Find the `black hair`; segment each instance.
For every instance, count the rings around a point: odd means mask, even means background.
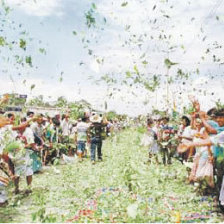
[[[207,115],[210,116],[214,116],[216,114],[217,110],[218,109],[214,107],[212,108],[207,111]]]
[[[30,116],[32,113],[34,116],[34,112],[30,111],[28,111],[27,114],[27,116]]]
[[[224,117],[224,108],[223,108],[221,109],[220,109],[215,112],[215,116],[218,117]]]
[[[189,126],[191,121],[190,120],[187,116],[182,116],[181,119],[186,121],[186,126]]]
[[[153,124],[153,120],[150,118],[148,118],[147,121],[147,125]]]
[[[82,122],[86,122],[87,118],[85,117],[83,117],[81,118]]]
[[[11,113],[10,113],[6,116],[9,118],[13,117],[15,115]]]
[[[52,121],[54,125],[59,126],[60,126],[60,121],[56,118],[54,118],[56,117],[52,118]]]
[[[169,117],[163,117],[162,120],[167,120],[165,121],[169,122]]]
[[[21,122],[26,122],[27,121],[26,117],[22,117],[24,118],[21,118]]]

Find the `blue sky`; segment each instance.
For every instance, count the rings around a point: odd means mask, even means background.
[[[170,96],[171,102],[174,94],[178,105],[188,102],[186,96],[192,92],[192,87],[216,93],[214,95],[204,96],[203,91],[197,93],[198,97],[202,102],[206,102],[205,109],[213,105],[215,99],[222,98],[223,65],[219,65],[223,62],[223,49],[217,49],[211,50],[210,55],[204,53],[207,48],[212,49],[215,40],[222,45],[224,41],[224,31],[223,27],[224,21],[224,4],[220,1],[203,0],[193,1],[181,1],[173,0],[168,2],[155,0],[131,0],[127,1],[119,0],[114,1],[102,0],[93,1],[89,0],[21,0],[7,0],[6,2],[14,9],[10,14],[10,19],[22,24],[25,29],[33,39],[28,45],[27,52],[32,55],[34,68],[27,68],[18,70],[22,75],[18,76],[18,71],[6,62],[3,67],[8,70],[7,77],[2,77],[1,88],[1,93],[15,91],[22,93],[27,93],[32,96],[42,94],[48,99],[54,99],[61,95],[65,96],[70,100],[78,100],[84,98],[99,109],[103,106],[106,100],[108,104],[108,109],[114,109],[121,113],[127,113],[134,115],[148,112],[156,102],[158,107],[164,108],[165,83],[162,83],[157,93],[150,93],[142,89],[129,88],[125,86],[116,85],[122,89],[114,94],[114,100],[107,97],[114,87],[109,87],[104,83],[95,86],[88,76],[93,76],[95,80],[106,73],[113,73],[119,76],[129,70],[133,70],[133,66],[137,64],[139,69],[146,74],[165,74],[164,58],[168,57],[165,52],[169,46],[178,46],[174,52],[169,54],[171,60],[180,64],[170,70],[170,75],[176,74],[176,70],[179,66],[184,70],[194,70],[199,67],[200,75],[194,75],[186,85],[172,84]],[[96,16],[97,20],[96,27],[88,29],[85,23],[85,14],[91,7],[93,2],[96,6]],[[170,45],[158,40],[158,36],[163,30],[166,35],[171,35]],[[138,41],[132,35],[142,36],[143,42],[140,50]],[[146,52],[145,60],[149,63],[143,66],[139,57]],[[213,53],[222,60],[218,63],[213,63],[212,58]],[[82,42],[82,37],[89,41],[87,49]],[[38,48],[46,48],[46,55],[40,53]],[[31,93],[30,88],[31,84],[37,84]],[[181,98],[178,102],[178,91],[182,91]],[[97,63],[96,59],[104,59],[104,63]],[[93,55],[88,55],[88,49],[93,50]],[[12,75],[16,85],[10,80],[9,75]],[[7,35],[16,35],[11,30]],[[210,73],[215,75],[215,79],[210,78]],[[125,2],[129,3],[124,7],[120,6]],[[107,20],[106,24],[103,23],[103,17]],[[62,73],[63,82],[59,82]],[[77,35],[73,35],[73,31],[77,31]],[[169,15],[169,20],[163,15]],[[155,21],[157,21],[154,25],[150,20]],[[200,59],[205,54],[205,59]],[[152,41],[151,36],[156,37]],[[26,85],[22,84],[26,79]],[[80,67],[80,62],[84,63]],[[135,97],[131,92],[135,93]]]

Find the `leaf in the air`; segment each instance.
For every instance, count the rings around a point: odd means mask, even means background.
[[[163,15],[164,17],[169,18],[171,17],[168,15]]]
[[[171,67],[171,66],[176,65],[179,63],[171,62],[167,57],[164,61],[165,64],[168,69],[172,68]]]
[[[124,2],[120,5],[123,7],[127,6],[128,4],[128,2]]]
[[[35,84],[32,84],[30,88],[31,90],[31,91],[35,88]]]
[[[0,46],[4,46],[6,44],[5,37],[4,39],[1,35],[0,38]]]
[[[72,35],[77,35],[77,32],[75,31],[71,32],[74,34]]]
[[[95,9],[97,8],[95,3],[92,3],[92,8]]]
[[[40,48],[39,51],[41,53],[46,55],[46,50],[44,48]]]
[[[126,78],[131,78],[132,76],[129,70],[128,72],[127,70],[126,74]]]
[[[18,44],[20,44],[20,48],[23,48],[21,49],[26,50],[26,41],[22,39],[20,39],[20,43]]]
[[[32,68],[32,60],[31,56],[26,56],[26,60],[25,58],[26,63],[30,65]]]
[[[135,73],[139,75],[140,74],[138,69],[136,65],[134,67],[134,71],[137,72]]]

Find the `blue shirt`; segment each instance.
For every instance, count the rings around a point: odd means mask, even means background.
[[[216,145],[212,147],[212,149],[214,157],[223,157],[224,159],[224,148],[223,148],[219,146]],[[210,126],[214,128],[217,132],[217,134],[222,133],[220,132],[224,131],[224,126],[220,127],[218,123],[212,120],[209,120],[208,123]],[[209,135],[212,136],[214,135]]]

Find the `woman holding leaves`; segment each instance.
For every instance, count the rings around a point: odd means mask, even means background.
[[[186,116],[182,116],[181,120],[181,124],[178,131],[178,138],[179,138],[181,143],[189,142],[193,140],[192,131],[192,129],[190,123],[191,123],[190,119]],[[187,151],[187,152],[182,153],[182,163],[184,159],[185,162],[186,161],[192,156],[194,148],[192,148]]]
[[[214,187],[213,174],[213,164],[212,166],[213,158],[211,148],[207,146],[202,146],[200,147],[196,147],[196,153],[194,157],[193,164],[193,165],[189,179],[190,182],[201,181],[205,180],[208,185],[213,188]],[[208,133],[207,133],[202,121],[197,113],[193,113],[192,116],[193,131],[192,133],[194,137],[193,138],[193,143],[197,143],[198,142],[202,139],[207,139],[208,137]],[[184,152],[187,150],[180,150],[180,148],[179,147],[179,152]]]

